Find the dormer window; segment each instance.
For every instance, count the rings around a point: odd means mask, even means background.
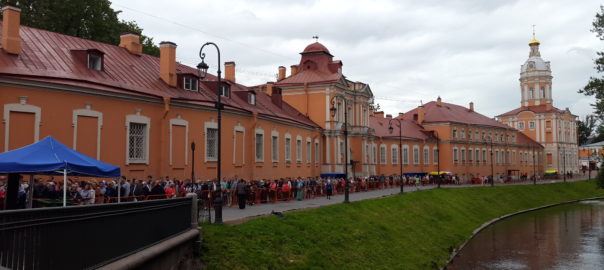
[[[88,69],[93,70],[102,70],[102,57],[101,55],[89,53],[88,56]]]
[[[251,92],[249,92],[248,95],[248,103],[252,105],[255,105],[256,103],[256,97],[255,93]]]
[[[227,85],[222,85],[220,88],[220,96],[225,97],[230,97],[230,87]]]
[[[194,91],[198,91],[198,84],[199,84],[197,79],[192,77],[183,77],[183,88],[186,90]]]

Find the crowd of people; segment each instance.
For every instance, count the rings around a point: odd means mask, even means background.
[[[182,197],[191,192],[197,193],[198,197],[206,206],[211,208],[216,199],[217,182],[211,180],[203,181],[199,180],[194,182],[189,179],[182,181],[172,178],[155,179],[149,175],[145,180],[139,179],[128,179],[122,176],[119,180],[99,180],[90,178],[82,179],[75,177],[68,178],[66,196],[68,205],[83,205],[137,201]],[[236,177],[220,181],[223,205],[244,209],[246,205],[251,205],[261,203],[276,203],[281,201],[302,200],[323,197],[329,199],[336,194],[340,194],[344,192],[346,182],[343,178],[301,177],[296,178],[264,179],[248,181]],[[492,181],[507,182],[501,177],[494,179],[490,177],[460,178],[455,175],[443,175],[440,179],[435,176],[415,174],[402,176],[402,181],[398,175],[388,176],[357,177],[349,179],[349,191],[353,193],[379,189],[399,187],[401,182],[407,186],[435,185],[439,180],[442,185],[453,184],[488,184]],[[63,178],[47,177],[49,178],[35,178],[31,187],[26,179],[21,179],[19,185],[18,208],[54,206],[63,205]],[[0,202],[4,202],[5,192],[5,179],[0,177]]]

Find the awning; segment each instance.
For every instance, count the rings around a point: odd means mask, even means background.
[[[440,171],[440,175],[451,175],[452,173],[453,172],[445,171]],[[431,172],[430,171],[429,175],[439,175],[439,173],[435,171]]]

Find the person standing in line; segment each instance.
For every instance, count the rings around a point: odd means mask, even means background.
[[[331,179],[329,179],[328,178],[327,183],[325,187],[327,196],[327,200],[328,198],[330,201],[333,191],[333,186],[331,182]]]
[[[236,189],[237,194],[237,198],[239,209],[245,209],[246,203],[246,185],[245,180],[241,179],[237,184]]]
[[[297,200],[300,201],[303,199],[303,195],[304,189],[303,191],[304,185],[303,180],[299,179],[297,181]]]

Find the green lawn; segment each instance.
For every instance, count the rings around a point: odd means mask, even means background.
[[[274,216],[252,220],[236,226],[203,225],[202,260],[207,269],[432,269],[444,266],[449,256],[450,249],[459,246],[470,237],[472,231],[488,220],[507,214],[543,205],[590,197],[604,196],[604,190],[597,189],[594,181],[578,181],[580,182],[542,185],[451,188],[416,192],[379,199],[330,206],[286,214],[284,218]]]

